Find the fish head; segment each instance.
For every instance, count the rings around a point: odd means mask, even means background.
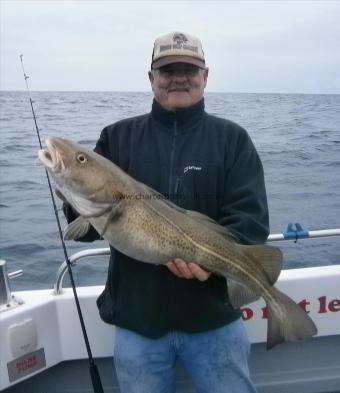
[[[113,168],[113,164],[108,160],[96,153],[77,143],[63,138],[55,137],[46,140],[47,149],[43,149],[38,152],[38,157],[55,181],[58,190],[57,195],[65,199],[77,210],[82,214],[90,214],[106,205],[112,204],[117,193],[115,186],[115,178]]]

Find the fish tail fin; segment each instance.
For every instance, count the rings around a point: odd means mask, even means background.
[[[304,310],[289,297],[275,288],[271,288],[275,291],[275,296],[276,300],[275,303],[268,303],[268,320],[267,343],[267,350],[282,342],[287,341],[295,341],[304,339],[312,336],[317,333],[317,329],[313,321]]]

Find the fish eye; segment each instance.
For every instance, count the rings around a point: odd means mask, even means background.
[[[83,164],[87,162],[87,158],[85,154],[81,153],[80,152],[77,156],[77,161],[81,164]]]

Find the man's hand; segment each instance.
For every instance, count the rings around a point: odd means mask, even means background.
[[[183,260],[178,258],[165,264],[170,271],[180,278],[197,279],[201,281],[205,281],[209,278],[211,273],[204,270],[200,266],[193,262],[186,262]]]

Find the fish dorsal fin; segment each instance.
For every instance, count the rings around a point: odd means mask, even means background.
[[[145,198],[146,200],[151,199],[149,200],[161,201],[163,202],[170,207],[173,208],[179,212],[184,213],[186,212],[186,209],[182,208],[171,201],[164,195],[150,187],[141,182],[137,182],[139,187],[141,188],[141,192],[150,198]]]
[[[228,278],[227,280],[228,296],[230,304],[235,308],[239,308],[244,305],[253,302],[257,300],[261,297],[261,293],[256,293],[251,289],[233,280]]]
[[[75,240],[80,238],[87,234],[90,228],[90,222],[82,217],[83,216],[79,216],[79,217],[69,224],[65,229],[63,235],[64,240]]]
[[[260,264],[266,274],[269,281],[272,285],[276,282],[280,274],[282,267],[282,263],[283,259],[281,250],[279,248],[267,245],[254,245],[250,246],[240,245],[243,252],[257,264]]]
[[[186,214],[192,218],[193,219],[199,221],[203,224],[210,228],[212,230],[227,238],[229,240],[231,240],[235,242],[237,241],[236,237],[225,227],[221,225],[216,221],[208,216],[199,212],[191,210],[185,210]]]
[[[198,221],[208,227],[212,230],[224,236],[229,240],[237,241],[236,237],[227,229],[221,225],[216,221],[208,216],[199,212],[185,209],[177,205],[171,201],[162,194],[142,183],[139,183],[139,186],[143,188],[143,191],[152,197],[155,197],[156,200],[159,200],[166,204],[169,207],[174,209],[178,212],[186,215],[195,221]]]

